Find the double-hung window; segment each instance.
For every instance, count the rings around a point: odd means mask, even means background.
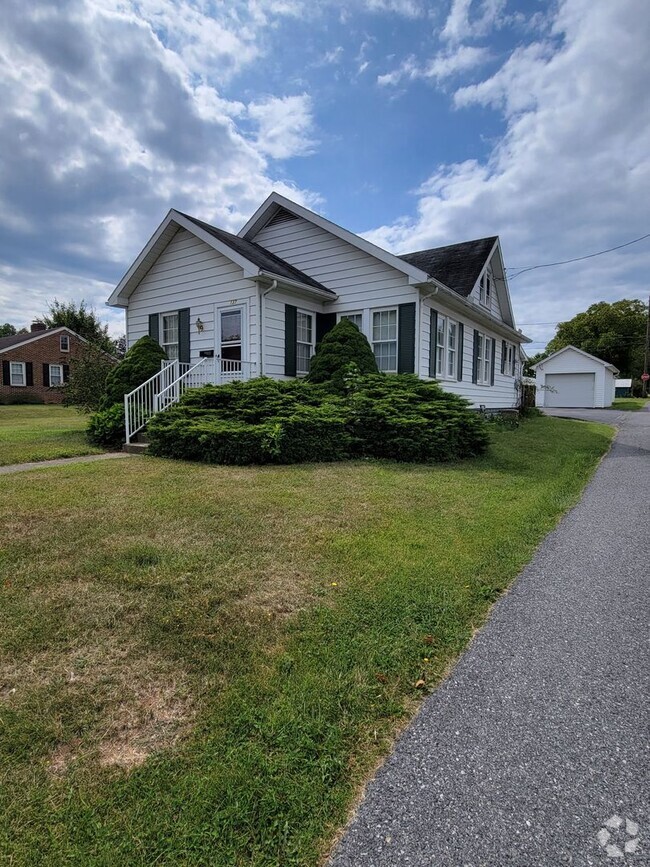
[[[479,290],[479,299],[481,304],[489,308],[491,304],[493,278],[489,271],[485,271],[480,279]]]
[[[64,381],[63,376],[63,365],[59,364],[49,364],[49,387],[57,387],[62,386]]]
[[[178,313],[161,314],[160,330],[162,335],[161,346],[165,351],[169,360],[176,360],[179,356],[179,330]]]
[[[351,321],[357,326],[360,331],[363,331],[363,316],[361,312],[354,312],[350,313],[345,313],[339,314],[339,321],[342,319],[346,319]]]
[[[63,333],[60,337],[60,352],[69,352],[70,346],[70,340],[69,335]]]
[[[504,345],[503,372],[506,375],[511,376],[515,376],[515,347],[513,344],[505,342]]]
[[[494,349],[494,339],[487,336],[481,333],[477,334],[477,383],[487,385],[491,384],[491,372],[492,360]]]
[[[375,358],[380,371],[388,373],[397,373],[397,309],[372,311],[372,342]]]
[[[309,373],[310,365],[310,360],[313,354],[314,346],[314,341],[313,314],[298,311],[296,317],[296,371],[297,375],[305,375]]]
[[[10,386],[26,386],[26,366],[24,362],[10,362]]]
[[[436,374],[438,378],[453,379],[458,379],[459,326],[457,322],[445,316],[438,314],[435,338],[436,344]]]

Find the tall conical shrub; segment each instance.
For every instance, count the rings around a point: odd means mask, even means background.
[[[166,353],[158,343],[148,336],[143,336],[126,353],[123,360],[112,369],[106,378],[106,389],[100,404],[100,410],[106,409],[117,403],[121,403],[125,395],[144,382],[161,369],[161,361],[167,358]]]
[[[333,391],[341,393],[345,390],[345,377],[352,370],[360,374],[378,373],[377,364],[369,342],[354,323],[347,319],[342,319],[323,338],[316,350],[316,354],[312,357],[308,379],[313,383],[328,383]]]

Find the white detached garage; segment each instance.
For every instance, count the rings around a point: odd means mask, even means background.
[[[612,365],[573,346],[567,346],[532,367],[536,374],[536,402],[539,407],[603,408],[611,405],[615,395],[615,381],[619,371]]]

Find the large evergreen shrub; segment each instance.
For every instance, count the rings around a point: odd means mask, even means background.
[[[467,401],[443,391],[437,383],[426,383],[411,375],[374,375],[358,377],[346,397],[333,395],[321,386],[302,380],[282,382],[262,378],[243,383],[189,390],[178,405],[152,419],[147,428],[151,454],[216,463],[241,464],[315,462],[360,457],[370,457],[419,462],[453,460],[482,453],[489,443],[484,417],[470,409]]]
[[[352,369],[358,374],[368,374],[377,373],[378,369],[374,354],[366,337],[361,333],[356,325],[347,319],[341,319],[323,338],[311,360],[308,381],[315,383],[326,383],[332,391],[342,394],[346,391],[346,377]]]
[[[166,353],[158,343],[148,336],[143,336],[128,350],[124,357],[107,375],[105,390],[99,409],[103,410],[123,401],[124,395],[128,393],[144,382],[160,370],[161,366],[161,361],[167,359]]]

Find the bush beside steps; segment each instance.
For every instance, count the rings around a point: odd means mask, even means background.
[[[349,378],[346,394],[333,394],[326,386],[301,380],[282,382],[263,378],[188,391],[177,405],[153,418],[147,426],[151,455],[221,464],[285,464],[342,460],[368,457],[414,462],[449,461],[481,454],[487,449],[488,435],[485,420],[470,408],[468,401],[443,391],[437,383],[423,381],[412,375],[358,374]]]

